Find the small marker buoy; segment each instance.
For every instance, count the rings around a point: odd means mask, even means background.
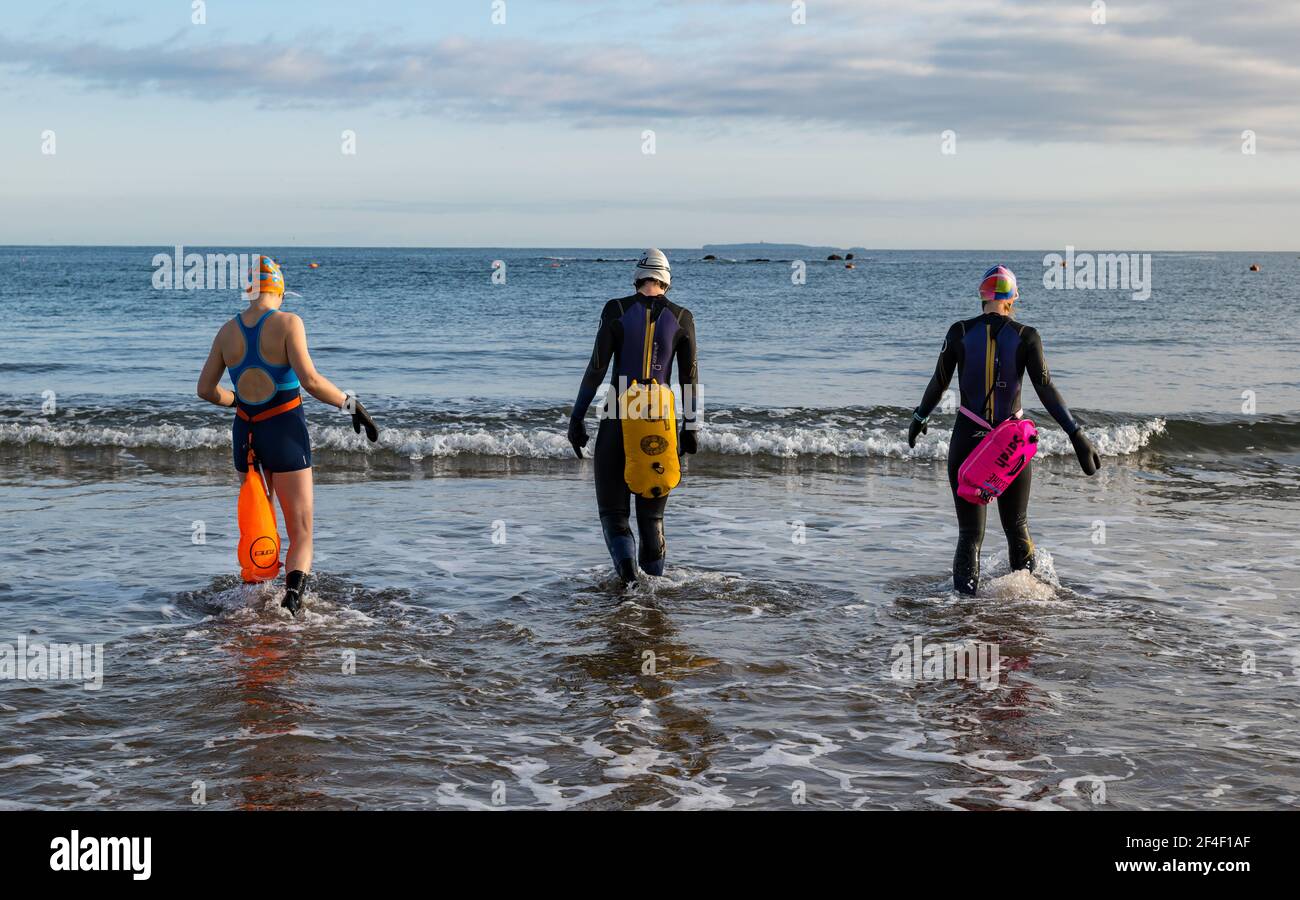
[[[845,266],[846,269],[850,269],[851,270],[855,268],[855,265],[852,263],[847,263]]]
[[[320,264],[316,262],[312,262],[310,263],[309,264],[309,268],[315,269],[320,267]]]
[[[1259,272],[1260,268],[1258,264],[1252,264],[1249,269],[1250,271],[1255,272]]]

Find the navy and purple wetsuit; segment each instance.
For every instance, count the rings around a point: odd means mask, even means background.
[[[1021,411],[1021,381],[1026,371],[1044,408],[1070,436],[1080,429],[1051,380],[1037,330],[996,313],[989,313],[953,324],[947,332],[938,363],[915,415],[928,418],[957,371],[962,405],[995,426]],[[957,477],[960,466],[988,432],[965,416],[959,415],[954,426],[948,457],[948,474],[958,517],[959,535],[953,570],[954,584],[958,592],[974,594],[979,583],[979,553],[984,533],[986,507],[966,501],[957,495]],[[1032,481],[1031,462],[997,501],[1000,520],[1008,541],[1011,569],[1033,569],[1033,545],[1027,525],[1027,509]]]
[[[582,422],[612,362],[610,400],[603,407],[594,456],[597,504],[606,543],[616,568],[622,570],[637,556],[642,569],[650,574],[662,575],[667,554],[662,522],[668,496],[651,499],[636,495],[636,515],[640,537],[640,554],[630,527],[631,494],[624,479],[625,462],[621,427],[614,399],[635,380],[644,383],[651,379],[670,386],[675,364],[683,399],[680,412],[684,428],[694,428],[697,414],[698,376],[694,320],[690,311],[659,296],[636,295],[608,301],[603,310],[593,352],[581,382],[570,420]]]

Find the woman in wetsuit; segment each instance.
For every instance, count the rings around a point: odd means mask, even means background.
[[[1070,437],[1084,473],[1092,476],[1100,466],[1100,459],[1052,383],[1037,331],[1010,318],[1018,293],[1015,275],[1004,266],[994,266],[984,274],[980,287],[983,315],[950,326],[935,370],[919,406],[914,410],[907,441],[914,448],[918,435],[927,431],[927,419],[947,388],[954,373],[958,372],[962,407],[995,426],[1021,412],[1020,398],[1022,377],[1027,370],[1042,405]],[[957,496],[959,467],[988,432],[966,415],[958,415],[950,442],[948,473],[957,513],[959,533],[953,568],[954,587],[959,593],[975,594],[979,581],[979,554],[985,528],[986,508]],[[1033,569],[1033,545],[1027,525],[1027,510],[1032,480],[1032,463],[1028,463],[997,501],[999,517],[1008,541],[1011,570]]]
[[[583,420],[613,358],[614,364],[608,401],[602,407],[594,457],[596,496],[604,537],[615,567],[625,584],[636,581],[638,558],[641,570],[652,575],[663,575],[666,555],[663,521],[668,495],[652,498],[636,494],[636,517],[640,540],[640,553],[629,524],[631,492],[625,480],[625,459],[622,429],[616,398],[635,381],[645,384],[651,379],[669,386],[675,361],[682,396],[680,454],[696,452],[698,377],[694,321],[690,311],[666,299],[672,278],[667,257],[655,248],[643,253],[634,273],[635,295],[610,301],[604,306],[593,352],[584,374],[570,420],[567,436],[578,458],[590,439]]]
[[[375,424],[358,399],[341,391],[316,370],[309,355],[303,322],[296,314],[279,311],[284,295],[284,279],[278,264],[262,255],[250,274],[247,309],[223,325],[216,336],[198,381],[197,396],[214,404],[236,409],[231,431],[235,469],[247,473],[250,446],[281,507],[290,545],[285,559],[286,589],[281,605],[296,616],[305,594],[312,560],[313,492],[311,450],[305,413],[301,403],[300,386],[320,401],[348,412],[357,434],[363,426],[371,443],[379,438]],[[228,368],[234,393],[221,387],[218,382]]]

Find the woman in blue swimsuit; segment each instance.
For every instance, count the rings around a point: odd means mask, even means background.
[[[278,264],[263,255],[251,274],[248,309],[227,322],[217,334],[198,382],[197,396],[216,405],[236,409],[231,435],[235,468],[246,473],[250,447],[280,505],[290,542],[285,562],[286,592],[281,605],[296,615],[305,596],[312,558],[313,486],[310,440],[300,394],[300,387],[320,401],[350,413],[357,434],[363,426],[371,443],[379,437],[375,424],[358,399],[345,394],[315,369],[308,351],[304,325],[297,315],[278,310],[283,303],[284,279]],[[218,384],[228,368],[234,392]]]

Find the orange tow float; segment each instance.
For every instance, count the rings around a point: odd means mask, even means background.
[[[275,578],[280,570],[280,542],[275,512],[269,496],[269,491],[251,447],[248,456],[249,466],[238,499],[237,511],[240,535],[237,553],[243,581],[247,583],[261,582]]]

